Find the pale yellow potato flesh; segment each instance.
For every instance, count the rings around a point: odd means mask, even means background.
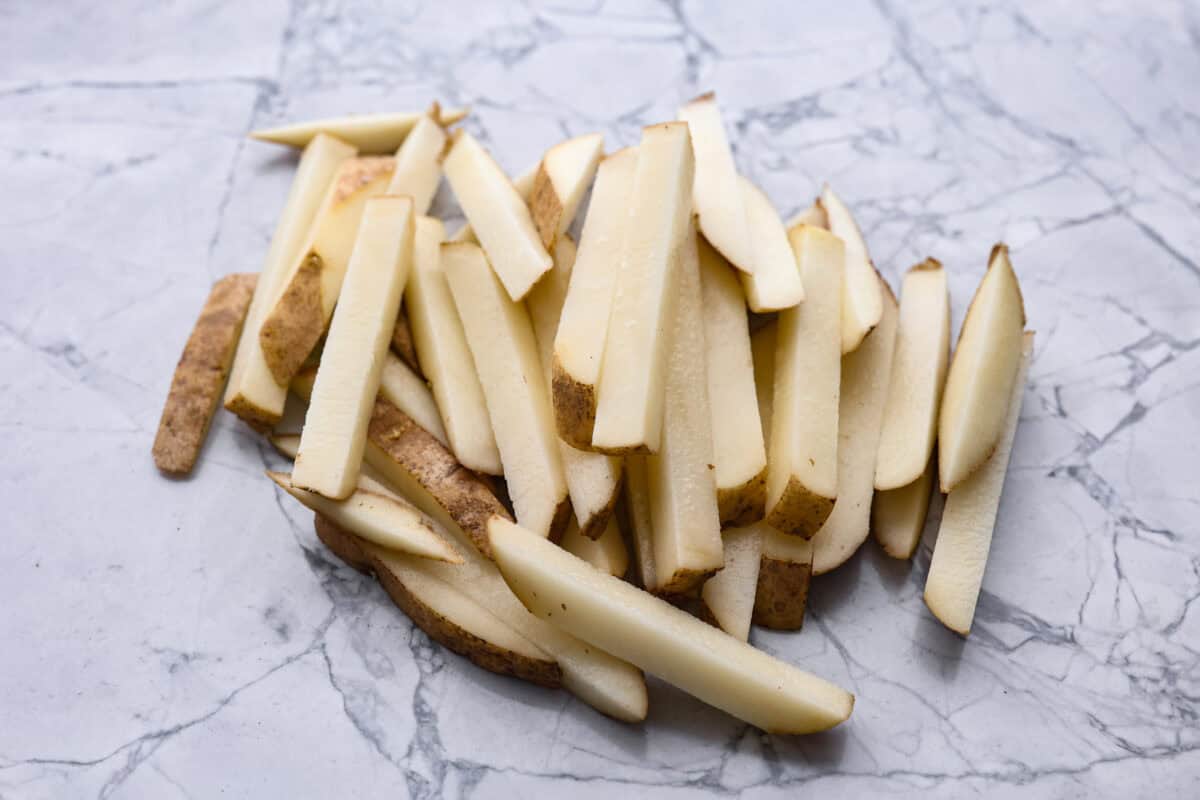
[[[701,236],[698,246],[703,295],[703,316],[708,388],[718,503],[722,526],[745,526],[762,519],[765,509],[767,456],[757,402],[749,331],[744,295],[736,273],[726,260]]]
[[[411,198],[386,196],[368,200],[337,307],[331,323],[316,376],[292,478],[293,485],[336,499],[345,498],[354,490],[362,461],[367,427],[379,387],[382,368],[413,257],[414,218]]]
[[[633,558],[641,586],[647,591],[657,593],[660,589],[654,562],[654,546],[653,523],[647,469],[647,456],[632,455],[624,458],[624,479],[625,503],[629,524]]]
[[[829,226],[828,217],[819,202],[815,202],[799,212],[787,222],[789,233],[795,228],[800,225],[806,225],[828,230]]]
[[[848,209],[827,184],[822,192],[819,203],[827,218],[829,230],[844,241],[846,252],[846,263],[843,282],[842,349],[843,354],[854,351],[879,321],[883,312],[883,300],[876,274],[859,227]]]
[[[1021,291],[1004,244],[993,247],[986,273],[965,315],[956,348],[945,382],[938,424],[938,460],[941,491],[947,493],[989,460],[1004,431],[1008,400],[1020,363],[1025,315]]]
[[[705,582],[701,590],[701,600],[720,628],[730,635],[742,641],[747,641],[753,612],[761,559],[761,539],[757,526],[727,529],[723,534],[724,546],[724,567]]]
[[[899,489],[918,480],[929,464],[936,438],[938,413],[949,359],[950,335],[950,310],[946,274],[941,264],[932,258],[909,269],[903,281],[895,349],[876,466],[875,485],[878,490]]]
[[[497,518],[488,523],[492,547],[505,580],[531,613],[577,637],[645,669],[710,704],[767,732],[800,734],[826,730],[849,718],[855,698],[838,686],[770,656],[654,596],[602,572],[521,527]]]
[[[443,170],[466,217],[510,299],[520,301],[534,284],[553,266],[551,257],[542,243],[526,203],[501,168],[478,142],[464,130],[457,136],[443,162]]]
[[[517,519],[530,529],[556,539],[561,536],[570,514],[568,493],[548,390],[529,316],[524,305],[511,300],[479,246],[463,243],[442,245],[441,259],[479,376]]]
[[[543,243],[548,249],[553,247],[558,236],[564,233],[572,223],[584,194],[591,184],[603,153],[603,134],[595,133],[573,138],[555,145],[546,152],[538,169],[531,192],[525,197]]]
[[[426,382],[398,357],[388,351],[384,356],[379,385],[379,394],[406,414],[444,445],[449,444],[434,396]]]
[[[776,328],[776,348],[765,519],[771,526],[784,533],[811,538],[830,516],[838,497],[839,401],[842,380],[841,335],[841,284],[843,279],[845,255],[842,242],[828,231],[801,225],[790,234],[798,266],[811,293],[802,306],[780,312]]]
[[[814,550],[813,573],[820,576],[846,562],[858,549],[869,534],[870,513],[874,489],[875,463],[894,346],[898,309],[894,296],[881,277],[875,276],[884,299],[882,318],[859,348],[842,360],[842,376],[839,405],[838,458],[838,497],[832,513],[813,538]]]
[[[265,360],[260,344],[261,327],[293,265],[299,261],[314,219],[342,163],[356,155],[354,147],[330,135],[317,135],[304,149],[286,202],[278,222],[261,272],[258,279],[225,390],[224,406],[247,422],[260,427],[270,427],[281,419],[288,389],[276,382]]]
[[[537,172],[537,167],[527,171],[513,180],[513,184],[522,200],[528,203],[532,193]],[[448,241],[455,243],[467,243],[480,244],[470,223],[466,221]]]
[[[749,274],[756,271],[755,251],[751,240],[752,234],[739,184],[740,180],[715,94],[709,93],[694,99],[680,109],[678,118],[688,124],[691,133],[696,162],[693,198],[699,228],[709,242],[736,268]]]
[[[415,213],[419,215],[427,214],[441,179],[441,161],[447,142],[447,136],[443,128],[430,115],[422,115],[395,154],[395,168],[387,190],[388,195],[406,195],[412,198]]]
[[[295,147],[304,147],[322,133],[333,135],[354,146],[363,153],[374,154],[392,153],[401,146],[406,137],[426,112],[396,112],[389,113],[354,115],[321,119],[253,131],[248,135],[255,139]],[[435,116],[442,126],[448,126],[461,120],[467,115],[467,108],[443,109],[438,108]]]
[[[637,163],[637,148],[626,148],[605,158],[599,165],[574,267],[558,324],[553,353],[553,399],[559,436],[576,448],[590,448],[595,420],[597,394],[617,276],[620,266],[624,235],[629,223],[629,200]]]
[[[741,278],[749,308],[758,313],[777,311],[797,306],[806,298],[806,291],[788,237],[788,233],[778,213],[765,193],[743,176],[740,180],[740,188],[749,223],[752,246],[755,254],[755,270],[752,274],[742,273]]]
[[[877,489],[872,505],[871,518],[872,535],[889,557],[900,559],[911,558],[919,543],[924,528],[936,475],[936,465],[932,459],[914,482],[900,488],[883,491]]]
[[[616,454],[658,452],[661,443],[667,363],[678,287],[679,261],[691,220],[694,162],[691,140],[686,123],[664,123],[643,129],[629,202],[628,221],[602,362],[592,448]]]
[[[983,466],[947,495],[924,592],[925,603],[943,624],[964,636],[969,635],[980,592],[1012,447],[1019,420],[1028,369],[1032,357],[1034,336],[1032,332],[1024,334],[1021,358],[1007,405],[1003,429],[994,454]]]
[[[564,549],[602,571],[613,576],[622,577],[626,574],[629,564],[629,557],[627,549],[615,520],[611,516],[600,536],[593,539],[582,534],[577,523],[573,521],[569,524],[560,544]]]

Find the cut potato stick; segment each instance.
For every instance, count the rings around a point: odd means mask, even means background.
[[[532,191],[526,198],[536,227],[546,248],[551,250],[557,237],[565,232],[572,222],[585,192],[591,184],[603,152],[603,134],[596,133],[573,138],[554,146],[545,153],[536,175]]]
[[[475,139],[467,132],[460,132],[443,163],[443,169],[465,215],[509,297],[514,301],[520,301],[534,284],[552,267],[552,260],[541,240],[525,202],[501,168]]]
[[[329,135],[317,135],[304,150],[258,280],[226,388],[224,406],[243,420],[259,428],[271,427],[281,419],[288,389],[274,379],[260,344],[261,324],[271,309],[280,289],[290,276],[289,270],[299,261],[314,219],[343,162],[355,155],[355,148]]]
[[[502,468],[483,393],[453,297],[441,266],[440,249],[445,229],[438,220],[422,216],[417,222],[413,269],[406,292],[405,304],[411,323],[416,350],[424,373],[428,379],[452,450],[458,461],[472,470],[490,475],[500,475]]]
[[[772,322],[756,330],[751,337],[751,345],[756,393],[760,418],[764,434],[768,439],[773,423],[774,380],[777,343],[777,322]]]
[[[171,474],[187,474],[192,470],[205,439],[224,386],[253,296],[257,276],[250,274],[236,274],[225,277],[215,283],[198,317],[177,365],[163,410],[152,451],[157,468]]]
[[[579,250],[560,317],[554,346],[553,365],[553,400],[559,436],[576,448],[590,448],[595,420],[597,393],[616,281],[629,214],[629,202],[637,161],[637,148],[626,148],[607,157],[600,163],[582,232]]]
[[[838,456],[839,396],[841,380],[841,285],[845,251],[840,240],[829,232],[802,225],[790,234],[796,261],[812,296],[800,307],[780,312],[777,328],[769,475],[767,482],[766,521],[780,532],[811,538],[832,513],[838,493]]]
[[[420,377],[424,377],[416,352],[412,331],[405,311],[402,306],[394,326],[390,344],[392,352],[396,354],[404,363]],[[410,272],[410,283],[412,278]]]
[[[537,167],[527,171],[513,180],[513,185],[521,199],[528,204],[533,191],[534,183],[537,173]],[[468,220],[448,241],[455,243],[464,243],[480,244]]]
[[[578,525],[573,520],[568,526],[561,543],[562,547],[599,570],[616,577],[624,577],[629,565],[628,552],[615,519],[610,518],[601,535],[595,538],[590,538],[582,534]]]
[[[662,445],[659,453],[646,459],[653,527],[655,568],[659,591],[666,593],[686,592],[723,566],[723,548],[715,488],[711,426],[707,387],[703,314],[697,246],[698,234],[690,224],[680,257],[677,308],[673,321],[675,329],[667,334],[673,345],[668,355]]]
[[[753,624],[776,630],[799,630],[802,626],[806,608],[809,585],[813,570],[813,541],[783,534],[763,524],[759,528],[761,539],[761,556],[753,612]]]
[[[1006,404],[1019,368],[1025,315],[1021,291],[1004,244],[993,247],[986,273],[965,315],[954,355],[946,379],[940,411],[938,432],[940,485],[943,492],[949,492],[988,460],[996,448],[1004,429],[1007,410]]]
[[[571,513],[548,389],[526,307],[510,299],[483,251],[472,244],[443,244],[441,259],[478,373],[518,520],[531,529],[557,540],[561,535]]]
[[[278,453],[290,459],[294,460],[299,450],[300,433],[273,433],[268,436],[269,441]]]
[[[800,225],[805,225],[828,230],[829,226],[828,217],[819,202],[815,202],[794,216],[787,224],[789,233],[795,228]]]
[[[429,115],[422,115],[395,154],[395,167],[386,193],[390,195],[406,195],[412,198],[415,214],[422,215],[427,214],[441,179],[441,161],[447,142],[447,136],[441,125]]]
[[[839,408],[838,453],[838,498],[832,513],[814,537],[813,574],[821,575],[845,563],[858,549],[869,534],[876,457],[895,339],[898,311],[895,299],[884,280],[877,275],[876,279],[884,296],[883,317],[855,353],[843,358]]]
[[[388,352],[384,358],[379,384],[379,395],[405,413],[444,445],[449,445],[435,399],[427,384],[401,360]]]
[[[678,281],[679,257],[688,233],[691,216],[694,166],[690,134],[685,123],[664,123],[643,129],[629,206],[629,217],[604,351],[592,441],[594,449],[612,453],[656,453],[659,449],[663,424],[664,389]]]
[[[761,541],[757,527],[730,528],[723,533],[724,547],[724,567],[705,582],[701,589],[701,600],[719,628],[741,641],[747,641],[754,607],[760,567]]]
[[[698,243],[703,296],[703,317],[708,387],[718,505],[722,526],[745,526],[762,519],[765,512],[767,457],[757,403],[749,332],[744,295],[735,272],[720,254],[701,237]]]
[[[405,197],[382,196],[367,201],[337,307],[322,354],[303,429],[301,443],[292,476],[293,485],[336,499],[346,498],[354,489],[362,461],[367,426],[377,393],[385,355],[413,257],[414,220],[412,199]]]
[[[984,465],[947,495],[923,596],[927,606],[944,625],[964,636],[969,635],[981,587],[1012,447],[1019,419],[1027,373],[1033,350],[1033,333],[1024,333],[1022,355],[1010,394],[1003,428],[994,454]]]
[[[364,476],[360,478],[356,488],[345,500],[332,500],[316,493],[300,489],[294,485],[289,475],[268,470],[267,475],[281,488],[304,505],[326,517],[341,527],[383,547],[421,557],[453,563],[462,563],[464,559],[439,531],[436,523],[405,500],[396,495],[384,486]]]
[[[835,685],[774,658],[662,601],[596,569],[518,526],[497,517],[489,525],[492,547],[505,580],[531,613],[592,644],[647,670],[702,700],[770,733],[805,733],[828,729],[847,719],[852,711],[854,696]]]
[[[935,441],[939,406],[949,358],[950,326],[950,306],[945,271],[939,262],[930,258],[910,269],[903,281],[895,349],[876,466],[875,487],[880,490],[900,489],[918,480],[929,464]]]
[[[691,133],[695,155],[694,205],[700,230],[716,250],[735,267],[747,273],[755,273],[757,266],[755,250],[737,170],[719,107],[713,92],[696,98],[681,108],[678,118],[687,123]]]
[[[379,154],[393,153],[400,147],[408,135],[427,112],[402,112],[398,113],[364,114],[322,119],[254,131],[249,134],[253,139],[296,147],[304,147],[321,133],[331,134],[356,147],[364,153]],[[435,103],[434,115],[441,126],[449,126],[466,117],[467,109],[461,108],[442,110]]]
[[[367,200],[384,192],[394,167],[394,157],[359,157],[343,163],[315,219],[304,254],[292,267],[260,329],[259,340],[266,363],[277,383],[285,387],[299,370],[325,331],[338,298]]]
[[[741,277],[748,305],[753,312],[764,313],[795,307],[805,299],[806,293],[802,278],[797,268],[795,256],[789,243],[787,231],[778,213],[764,192],[743,176],[740,181],[740,188],[749,223],[756,267],[752,274],[743,273]]]
[[[936,474],[935,462],[931,460],[926,468],[916,480],[906,486],[884,491],[877,490],[872,504],[871,519],[872,535],[889,557],[900,559],[910,559],[919,543],[925,524]]]
[[[659,586],[654,561],[654,542],[652,513],[650,501],[646,456],[631,455],[624,458],[624,474],[625,506],[628,517],[631,549],[641,587],[650,592],[658,592]]]
[[[878,280],[859,227],[846,207],[829,186],[826,185],[818,201],[827,218],[829,230],[845,243],[846,259],[843,282],[842,347],[843,354],[854,351],[879,321],[882,314],[883,302]]]

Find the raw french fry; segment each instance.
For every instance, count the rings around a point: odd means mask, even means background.
[[[653,529],[654,561],[659,590],[668,594],[688,591],[724,565],[716,492],[705,358],[702,299],[695,227],[689,224],[679,261],[678,297],[673,330],[668,335],[672,345],[667,361],[662,446],[658,454],[646,459]]]
[[[724,546],[724,567],[704,583],[701,589],[701,599],[708,612],[723,631],[742,641],[747,641],[755,602],[761,555],[761,539],[757,526],[727,529],[723,534]]]
[[[828,218],[819,202],[815,202],[808,207],[800,212],[787,223],[789,233],[795,228],[800,225],[806,225],[828,230],[829,226]]]
[[[1009,460],[1019,418],[1027,373],[1033,350],[1033,333],[1024,333],[1021,359],[1010,393],[1004,425],[994,454],[984,465],[950,492],[946,500],[923,596],[927,606],[944,625],[964,636],[969,635],[980,592]]]
[[[691,133],[695,155],[694,204],[700,230],[716,250],[735,267],[747,273],[754,273],[757,268],[756,254],[738,175],[720,111],[713,92],[695,98],[680,109],[679,119],[687,123]]]
[[[501,168],[468,132],[460,132],[443,163],[445,174],[466,217],[511,300],[520,301],[534,284],[552,267],[552,260],[542,243],[525,202]]]
[[[559,436],[576,448],[590,448],[595,420],[597,393],[616,281],[629,214],[629,202],[637,160],[637,148],[626,148],[605,158],[599,165],[587,215],[584,223],[579,250],[562,310],[555,340],[553,360],[553,400]]]
[[[447,437],[440,417],[435,399],[427,384],[400,359],[389,353],[384,357],[379,386],[379,395],[405,413],[444,445],[448,445]]]
[[[896,301],[886,283],[877,275],[877,281],[884,296],[883,312],[880,321],[858,349],[843,359],[839,410],[838,451],[838,499],[832,513],[814,537],[813,574],[821,575],[845,563],[868,536],[876,457],[893,351],[898,313]]]
[[[806,299],[805,286],[796,265],[795,256],[789,243],[787,231],[778,213],[764,192],[746,178],[740,178],[740,188],[750,228],[756,267],[752,274],[743,273],[741,277],[748,305],[755,313],[772,312],[794,307]]]
[[[483,394],[459,316],[440,261],[440,249],[445,230],[438,220],[422,216],[417,222],[413,269],[406,291],[405,303],[410,320],[416,349],[422,368],[430,383],[451,449],[461,463],[472,470],[490,475],[500,475],[502,468]]]
[[[287,386],[324,333],[338,297],[367,200],[384,192],[394,167],[394,157],[359,157],[343,163],[316,216],[302,257],[295,262],[264,319],[259,334],[259,341],[267,365],[278,384]]]
[[[883,302],[874,268],[861,233],[850,212],[829,186],[826,185],[818,201],[827,218],[829,230],[845,242],[846,262],[843,281],[842,352],[846,354],[856,349],[879,321],[882,314]]]
[[[517,518],[530,529],[557,540],[561,535],[571,512],[548,390],[526,307],[510,299],[479,246],[468,244],[443,244],[440,258],[462,322],[484,394]]]
[[[679,255],[685,243],[691,217],[694,164],[687,124],[666,123],[645,128],[639,148],[632,192],[629,199],[629,218],[604,351],[592,444],[594,449],[615,453],[658,453],[663,425],[663,399],[675,299],[678,289]]]
[[[524,202],[528,203],[533,191],[534,183],[537,173],[537,166],[527,171],[513,180],[513,185]],[[465,243],[480,244],[470,223],[466,222],[448,241],[455,243]]]
[[[379,388],[380,376],[405,283],[411,268],[414,232],[413,205],[409,197],[382,196],[367,201],[337,307],[323,351],[303,429],[300,448],[291,479],[295,486],[335,499],[345,498],[354,490],[358,477],[369,418]]]
[[[605,573],[623,578],[628,569],[629,561],[628,552],[615,520],[611,517],[601,535],[595,538],[584,537],[575,521],[569,524],[561,543],[563,548]]]
[[[250,424],[260,428],[272,427],[282,417],[287,389],[276,382],[266,361],[260,343],[261,324],[274,303],[280,288],[288,280],[290,268],[299,261],[310,229],[330,186],[343,163],[355,155],[355,149],[350,145],[329,135],[321,134],[311,140],[301,156],[288,198],[274,233],[263,268],[258,280],[229,378],[224,400],[225,407]]]
[[[762,519],[765,512],[767,460],[762,427],[758,411],[744,294],[734,271],[720,254],[701,238],[698,244],[703,294],[703,320],[707,362],[707,384],[711,416],[716,486],[722,526],[745,526]]]
[[[603,134],[596,133],[573,138],[553,147],[546,152],[537,172],[532,191],[526,198],[536,227],[547,250],[552,248],[557,237],[565,232],[572,222],[585,192],[591,184],[603,152]]]
[[[405,311],[402,306],[394,326],[391,341],[391,350],[415,373],[420,377],[424,377],[416,352],[412,331]],[[410,273],[410,283],[412,278]]]
[[[655,594],[660,588],[654,562],[654,546],[653,525],[647,469],[647,456],[630,455],[624,458],[624,471],[625,505],[628,516],[632,555],[637,568],[638,579],[642,588]]]
[[[916,482],[926,470],[934,447],[939,406],[949,358],[950,326],[950,310],[945,271],[935,259],[928,259],[909,270],[903,281],[895,350],[876,466],[875,487],[880,490],[898,489]]]
[[[402,112],[398,113],[364,114],[322,119],[254,131],[249,134],[254,139],[295,147],[303,147],[322,133],[334,135],[365,153],[379,154],[392,153],[399,147],[421,118],[427,115],[423,112]],[[442,126],[449,126],[466,117],[467,109],[461,108],[442,110],[435,103],[434,115]]]
[[[153,446],[153,455],[157,468],[169,474],[187,474],[193,468],[218,404],[252,298],[257,277],[251,273],[225,276],[215,284],[197,320],[176,368]]]
[[[770,463],[766,495],[766,521],[780,532],[811,538],[830,516],[839,493],[838,464],[839,393],[841,382],[841,285],[845,250],[837,237],[820,229],[800,225],[791,235],[796,261],[812,296],[800,307],[780,312],[777,328],[773,410],[770,440]]]
[[[412,198],[415,214],[426,215],[436,193],[441,177],[441,159],[447,143],[447,136],[441,125],[430,115],[422,115],[395,154],[395,167],[387,191],[388,195],[406,195]]]
[[[871,527],[872,535],[890,557],[901,559],[911,558],[919,543],[925,524],[936,474],[936,466],[932,458],[926,468],[916,480],[905,486],[895,489],[883,491],[877,490],[872,504],[871,517]]]
[[[514,524],[497,518],[488,525],[493,548],[503,577],[524,605],[535,615],[600,648],[624,658],[701,699],[770,733],[808,733],[830,728],[849,718],[855,698],[835,685],[778,660],[698,620],[666,602],[599,571],[574,556]]]
[[[364,476],[360,478],[356,488],[345,500],[334,500],[296,487],[286,473],[268,471],[267,475],[281,488],[304,505],[326,517],[341,527],[390,550],[398,550],[415,556],[458,564],[463,562],[463,558],[451,544],[439,533],[432,520],[384,486]]]
[[[565,478],[574,513],[583,536],[594,540],[606,531],[619,493],[621,476],[621,460],[616,457],[579,450],[560,440],[559,445]],[[538,345],[542,368],[549,392],[552,382],[554,341],[568,284],[576,258],[575,244],[565,234],[558,239],[554,249],[555,268],[535,286],[525,300]]]

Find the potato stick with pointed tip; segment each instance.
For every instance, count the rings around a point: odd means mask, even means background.
[[[526,197],[536,227],[546,248],[551,249],[558,236],[564,233],[571,224],[585,192],[591,184],[603,152],[603,134],[596,133],[573,138],[550,148],[545,154],[537,172],[531,193]]]
[[[741,178],[740,186],[750,228],[756,266],[754,273],[740,275],[750,309],[759,313],[777,311],[797,306],[806,298],[806,292],[788,237],[788,233],[778,213],[765,193],[746,178]]]
[[[936,463],[931,459],[925,470],[914,482],[900,488],[883,491],[877,489],[872,505],[871,518],[871,534],[889,557],[900,559],[910,559],[919,543],[924,528],[936,475]]]
[[[789,233],[795,228],[800,225],[806,225],[828,230],[829,226],[828,219],[824,210],[818,202],[814,202],[809,206],[798,213],[786,223]]]
[[[756,526],[727,529],[723,534],[724,546],[724,567],[704,583],[701,589],[701,599],[709,614],[715,619],[717,626],[732,636],[747,642],[754,607],[760,567],[761,547],[761,537]]]
[[[379,395],[409,416],[444,445],[448,444],[447,438],[434,396],[425,382],[402,361],[390,353],[384,355],[383,367],[380,376]]]
[[[882,313],[883,302],[874,268],[858,225],[846,207],[829,186],[826,185],[818,201],[827,218],[829,230],[844,242],[846,250],[846,263],[843,282],[842,349],[843,355],[856,349],[879,321]]]
[[[427,114],[420,118],[395,154],[395,168],[386,193],[390,195],[406,195],[412,198],[415,214],[422,215],[427,214],[441,179],[441,161],[447,142],[445,130]]]
[[[600,537],[592,538],[583,535],[575,521],[569,524],[561,543],[563,548],[600,570],[617,577],[623,577],[628,570],[629,560],[628,552],[615,520],[611,516]]]
[[[367,154],[389,154],[395,152],[426,112],[401,112],[397,113],[365,114],[321,119],[253,131],[249,136],[257,140],[295,147],[305,147],[316,137],[323,133],[336,136]],[[468,112],[465,108],[437,110],[436,119],[443,126],[448,126],[462,120]]]

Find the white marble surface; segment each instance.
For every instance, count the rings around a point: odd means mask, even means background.
[[[1194,2],[909,3],[853,0],[753,10],[750,3],[448,2],[69,2],[0,4],[0,266],[0,497],[0,797],[592,797],[708,794],[961,797],[1195,797],[1200,795],[1200,507],[1195,450],[1200,436],[1200,12]],[[929,541],[910,566],[888,561],[869,545],[842,571],[816,582],[804,632],[754,635],[755,643],[849,687],[859,696],[852,722],[829,734],[800,739],[766,737],[658,683],[645,727],[611,723],[568,696],[485,674],[416,633],[373,584],[333,562],[315,542],[308,514],[277,498],[260,472],[276,460],[259,439],[223,413],[195,477],[177,483],[156,475],[148,451],[173,365],[210,282],[223,273],[258,269],[291,175],[289,156],[244,138],[250,127],[333,112],[420,107],[433,97],[474,107],[470,125],[514,171],[562,136],[600,129],[615,146],[704,89],[716,89],[736,132],[738,162],[787,213],[801,207],[828,178],[859,214],[878,264],[893,284],[906,266],[931,253],[950,267],[956,326],[994,240],[1009,241],[1039,343],[975,632],[965,643],[933,622],[920,599]]]

